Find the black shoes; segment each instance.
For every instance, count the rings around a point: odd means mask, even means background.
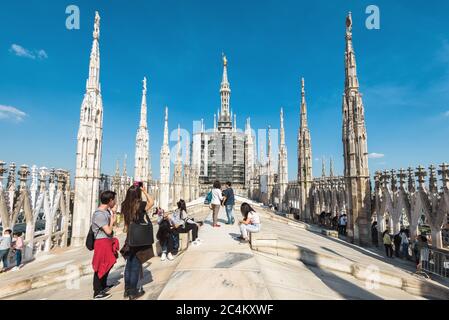
[[[144,290],[140,290],[139,292],[138,290],[138,293],[134,295],[128,295],[129,300],[136,300],[138,299],[144,295],[145,295],[145,291]]]
[[[105,292],[100,292],[100,293],[94,296],[94,300],[105,300],[110,298],[111,296],[112,295]]]

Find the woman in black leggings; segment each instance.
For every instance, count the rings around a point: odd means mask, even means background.
[[[192,231],[192,241],[194,245],[198,245],[201,241],[198,237],[199,224],[200,226],[203,223],[196,223],[193,218],[188,217],[187,213],[186,204],[184,200],[180,200],[177,204],[178,208],[173,214],[172,221],[175,226],[175,231],[177,234],[182,233],[187,233]],[[180,237],[177,237],[178,242]]]

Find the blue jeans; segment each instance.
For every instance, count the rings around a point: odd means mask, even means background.
[[[403,257],[407,258],[408,256],[408,252],[409,244],[402,244],[402,253]]]
[[[160,242],[162,253],[166,253],[171,252],[174,254],[177,254],[179,250],[179,234],[172,232],[171,232],[168,239],[165,240]]]
[[[260,232],[260,226],[259,224],[255,225],[250,224],[246,225],[245,224],[241,224],[240,227],[241,232],[241,236],[246,239],[249,237],[248,233],[256,233]]]
[[[128,258],[126,262],[125,273],[124,271],[125,286],[125,290],[126,292],[127,290],[130,295],[136,295],[138,292],[138,283],[141,275],[142,269],[142,265],[141,263],[135,254],[131,254]]]
[[[173,254],[177,254],[179,250],[179,234],[175,232],[172,232],[171,235],[173,243]]]
[[[226,205],[225,208],[228,220],[228,224],[234,224],[235,220],[233,214],[234,205]]]
[[[3,268],[7,268],[8,266],[8,258],[9,250],[11,249],[7,249],[5,250],[0,250],[0,260],[2,260],[3,264]]]
[[[16,250],[16,265],[18,268],[21,264],[22,260],[22,250]]]

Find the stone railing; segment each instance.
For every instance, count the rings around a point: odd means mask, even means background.
[[[4,162],[0,160],[0,223],[3,230],[8,228],[18,232],[23,232],[25,241],[24,262],[33,259],[37,252],[47,252],[56,247],[66,247],[68,242],[69,228],[71,221],[71,211],[72,205],[71,201],[70,176],[69,172],[61,169],[38,168],[34,165],[30,170],[28,166],[22,165],[16,172],[16,165],[12,162],[7,169]],[[7,184],[4,188],[3,181],[7,172]]]
[[[376,172],[374,177],[375,183],[373,198],[373,210],[378,222],[378,227],[380,232],[384,231],[388,226],[391,231],[395,233],[399,232],[401,225],[409,226],[412,240],[417,236],[419,225],[427,225],[431,228],[432,244],[437,248],[443,248],[442,234],[444,229],[447,229],[449,210],[449,164],[443,163],[437,168],[433,165],[429,166],[428,170],[421,166],[415,169],[411,168],[405,169]]]

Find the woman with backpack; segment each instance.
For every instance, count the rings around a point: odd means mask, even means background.
[[[147,213],[154,205],[153,199],[140,184],[134,184],[127,192],[126,198],[122,204],[122,212],[124,216],[125,228],[127,234],[127,238],[122,253],[126,260],[126,264],[124,276],[125,280],[125,288],[124,297],[133,300],[137,299],[145,294],[142,288],[138,289],[138,282],[143,276],[143,263],[150,259],[153,254],[152,246],[153,242],[153,232],[152,223]],[[142,200],[142,195],[144,196],[146,201]]]
[[[220,182],[219,181],[215,181],[213,185],[212,196],[211,204],[211,208],[213,212],[213,227],[221,227],[218,223],[218,217],[221,206],[222,206],[223,196]]]

